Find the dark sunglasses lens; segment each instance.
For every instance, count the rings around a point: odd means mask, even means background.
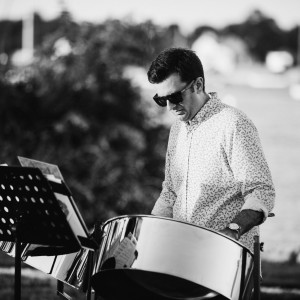
[[[165,107],[167,104],[165,99],[162,99],[165,97],[160,97],[156,94],[153,98],[156,103],[160,106]]]
[[[167,106],[167,100],[171,102],[171,103],[176,105],[177,104],[183,101],[182,95],[181,92],[177,92],[173,94],[165,97],[160,97],[156,94],[153,98],[156,103],[160,106],[164,107]]]
[[[179,93],[174,94],[167,99],[173,104],[177,104],[183,101],[182,95],[180,91]]]

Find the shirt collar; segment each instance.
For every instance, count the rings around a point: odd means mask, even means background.
[[[208,94],[210,98],[203,106],[194,117],[191,121],[185,122],[186,126],[190,129],[192,129],[196,127],[202,122],[210,116],[215,112],[220,101],[216,92],[210,92]]]

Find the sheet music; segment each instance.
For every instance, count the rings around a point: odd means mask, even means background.
[[[44,175],[53,175],[55,178],[63,180],[63,177],[57,165],[47,163],[31,159],[19,156],[17,157],[22,167],[33,167],[38,168],[41,170]]]
[[[62,210],[66,216],[67,220],[69,223],[73,231],[77,236],[81,236],[86,238],[88,237],[87,232],[86,232],[78,218],[76,213],[70,201],[69,197],[61,194],[55,193],[54,193],[56,198],[59,202],[59,204]]]
[[[54,191],[55,196],[71,227],[76,236],[79,236],[87,238],[88,236],[88,231],[83,220],[80,217],[79,212],[76,205],[74,201],[67,196]],[[48,180],[54,182],[58,183],[62,183],[63,177],[57,165],[52,164],[23,157],[18,156],[18,159],[22,167],[30,167],[39,168]]]
[[[131,267],[136,258],[135,253],[137,242],[136,238],[130,233],[129,233],[127,237],[125,237],[116,249],[114,255],[114,256],[116,260],[116,269],[122,268],[125,267]]]

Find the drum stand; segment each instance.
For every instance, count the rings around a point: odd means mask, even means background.
[[[259,235],[255,235],[257,236],[254,236],[254,264],[253,273],[254,271],[253,277],[254,287],[253,300],[259,300],[261,299],[260,294],[260,287],[262,279],[261,276],[261,261],[260,252],[264,250],[263,249],[264,243],[260,241]],[[268,217],[273,217],[276,215],[273,213],[269,213]]]
[[[254,274],[253,273],[254,291],[253,296],[255,300],[260,300],[260,294],[261,274],[261,264],[260,251],[263,251],[263,243],[260,243],[260,240],[258,235],[257,235],[255,236],[254,237],[254,266],[253,270]]]
[[[52,252],[56,250],[61,254],[65,254],[79,251],[81,248],[81,244],[78,238],[73,232],[48,182],[39,169],[35,168],[2,166],[0,169],[0,210],[1,214],[0,225],[0,241],[15,242],[15,266],[14,289],[14,300],[21,300],[21,272],[22,248],[24,244],[28,243],[42,246],[41,249],[51,249]],[[33,254],[28,253],[28,255],[42,255],[37,253]]]
[[[88,254],[87,265],[87,277],[88,279],[86,293],[86,300],[91,300],[92,291],[91,280],[93,269],[94,256],[94,252],[98,247],[98,246],[97,242],[92,239],[85,239],[85,242],[81,237],[81,244],[86,248],[90,249],[91,251],[90,250]],[[70,300],[72,299],[68,294],[64,292],[64,282],[60,280],[57,280],[57,295],[63,299],[66,300]]]

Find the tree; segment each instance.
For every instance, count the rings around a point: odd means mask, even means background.
[[[0,133],[2,144],[1,161],[14,165],[16,156],[19,155],[57,164],[60,168],[88,224],[92,225],[97,219],[105,220],[116,215],[135,213],[149,213],[152,206],[159,192],[164,166],[164,154],[166,146],[167,130],[160,126],[150,126],[142,102],[139,91],[131,86],[130,82],[122,77],[122,67],[129,63],[147,63],[147,56],[140,47],[140,38],[145,33],[137,26],[129,27],[115,21],[109,21],[101,25],[84,24],[77,26],[69,19],[56,31],[47,36],[38,50],[35,61],[32,65],[20,70],[11,70],[2,77],[0,83],[1,96],[0,119]],[[59,40],[70,46],[67,52],[59,51]],[[125,40],[130,42],[121,43]]]
[[[240,24],[234,25],[230,25],[224,28],[222,34],[232,33],[238,36],[244,40],[248,46],[250,53],[259,61],[264,63],[266,55],[269,51],[276,50],[281,50],[284,46],[284,37],[285,33],[278,27],[276,23],[273,19],[268,17],[258,10],[254,10],[250,15],[246,21]]]

